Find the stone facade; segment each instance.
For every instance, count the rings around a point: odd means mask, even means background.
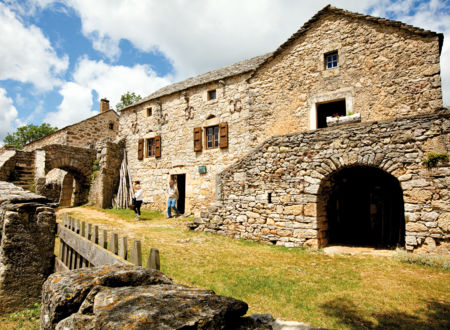
[[[23,150],[30,151],[42,148],[48,145],[64,145],[83,148],[88,148],[95,147],[97,141],[108,139],[113,141],[117,136],[119,119],[117,113],[113,110],[106,111],[75,124],[68,126],[57,131],[38,140],[32,142],[24,146]]]
[[[26,191],[9,183],[0,181],[0,312],[8,312],[29,306],[40,301],[42,284],[53,271],[53,254],[56,229],[56,219],[53,207],[46,198]]]
[[[125,139],[132,180],[141,181],[144,192],[144,205],[164,209],[167,196],[167,186],[170,179],[185,174],[185,214],[198,214],[215,200],[217,174],[246,155],[256,146],[272,136],[317,128],[319,105],[334,101],[345,101],[344,115],[356,111],[363,123],[436,111],[442,107],[439,59],[443,35],[409,26],[405,24],[353,13],[327,6],[318,13],[285,43],[274,52],[227,67],[163,88],[145,98],[141,102],[121,110],[119,137]],[[226,122],[228,130],[228,144],[226,148],[206,149],[205,129]],[[157,138],[160,142],[160,157],[150,156],[139,160],[139,147],[147,154],[148,139]],[[339,60],[336,68],[326,69],[326,55],[336,51]],[[195,151],[195,128],[202,137],[202,151]],[[206,166],[206,173],[200,174],[200,166]],[[215,98],[211,99],[209,91],[215,91]]]
[[[440,164],[437,168],[427,169],[422,163],[428,152],[449,152],[450,140],[450,113],[445,110],[439,113],[367,123],[351,124],[318,130],[275,137],[267,140],[246,157],[219,174],[219,201],[197,220],[198,230],[213,232],[237,238],[244,238],[271,243],[288,247],[301,246],[322,247],[327,245],[330,234],[329,220],[331,193],[334,183],[335,174],[345,169],[360,168],[378,169],[392,177],[400,189],[399,210],[404,218],[400,232],[404,236],[399,238],[397,244],[405,246],[407,250],[439,250],[448,254],[450,236],[449,227],[450,202],[449,187],[450,167],[446,164]]]
[[[251,98],[250,111],[252,115],[249,122],[253,145],[257,145],[270,136],[317,128],[317,105],[338,100],[345,100],[346,113],[359,113],[363,122],[412,115],[434,111],[443,107],[440,72],[440,51],[442,35],[421,30],[400,23],[352,13],[337,9],[325,10],[317,14],[273,54],[249,79]],[[338,61],[337,68],[327,69],[325,63],[326,55],[337,51]]]

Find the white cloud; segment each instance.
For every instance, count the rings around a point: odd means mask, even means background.
[[[146,97],[149,92],[171,83],[170,77],[158,77],[154,71],[147,65],[136,65],[132,67],[110,65],[100,61],[94,61],[85,57],[80,60],[73,75],[73,81],[65,83],[60,90],[63,100],[57,112],[48,113],[44,121],[57,126],[62,127],[79,121],[94,115],[99,111],[97,110],[91,110],[93,105],[92,95],[94,90],[101,98],[105,97],[110,100],[111,108],[120,101],[120,96],[126,92],[131,91]]]
[[[17,119],[18,113],[14,105],[13,104],[13,100],[7,96],[6,90],[0,87],[0,147],[2,144],[3,140],[8,133],[13,133],[16,128],[18,123]]]
[[[126,38],[138,49],[145,52],[158,50],[173,62],[177,80],[201,73],[276,49],[281,44],[307,20],[319,10],[331,2],[334,6],[357,12],[368,13],[378,16],[390,16],[417,26],[448,34],[450,24],[448,2],[439,0],[420,2],[409,0],[394,1],[390,0],[337,0],[333,1],[325,0],[308,1],[286,0],[282,1],[270,0],[217,0],[213,1],[199,0],[176,0],[166,1],[150,0],[144,1],[138,0],[116,1],[112,5],[110,0],[60,0],[77,11],[81,18],[83,34],[91,40],[94,48],[100,51],[112,60],[117,59],[120,54],[119,41]],[[449,42],[445,42],[442,57],[442,76],[446,103],[450,103],[450,57]],[[49,0],[34,0],[48,6]],[[411,10],[414,6],[419,7],[411,17]]]
[[[24,83],[30,83],[40,90],[50,90],[55,86],[61,83],[59,76],[64,73],[68,66],[68,56],[59,57],[52,47],[49,40],[45,37],[40,29],[34,25],[26,26],[22,23],[15,13],[4,4],[0,2],[0,80],[10,79]]]
[[[65,0],[66,4],[74,8],[81,16],[83,34],[92,40],[94,47],[112,59],[117,58],[120,52],[119,43],[121,39],[127,39],[138,49],[146,52],[159,50],[173,62],[178,79],[197,74],[273,50],[299,28],[308,19],[330,1],[324,0],[309,2],[293,0],[276,1],[270,0],[222,0],[208,1],[200,0],[178,1],[142,1],[138,0],[116,1],[113,6],[109,0]],[[377,1],[342,0],[335,2],[337,6],[358,11],[362,11]]]

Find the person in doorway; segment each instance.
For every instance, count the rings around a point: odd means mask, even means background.
[[[168,217],[171,218],[172,218],[171,212],[171,208],[173,208],[176,213],[177,217],[179,213],[176,207],[176,203],[178,198],[178,191],[177,186],[176,186],[174,181],[170,181],[169,185],[168,194],[168,208],[167,206],[168,212]]]
[[[136,216],[135,220],[140,220],[141,214],[141,206],[143,202],[143,191],[140,185],[140,181],[136,181],[135,186],[134,209]]]

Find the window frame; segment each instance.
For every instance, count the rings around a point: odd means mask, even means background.
[[[215,149],[219,148],[220,144],[220,132],[219,125],[211,125],[213,126],[208,126],[204,128],[205,132],[205,149]],[[210,148],[208,145],[208,132],[211,128],[212,130],[212,145]]]
[[[217,98],[217,91],[216,89],[212,89],[207,91],[207,100],[209,101],[216,100]],[[214,97],[211,96],[213,95]]]
[[[334,69],[339,67],[339,54],[337,50],[330,52],[324,54],[324,65],[326,70],[329,70]],[[331,57],[333,57],[336,56],[335,60]],[[331,61],[329,61],[329,59],[330,57],[331,59]],[[331,63],[331,66],[328,65]]]
[[[156,157],[156,139],[154,138],[147,138],[146,141],[145,157],[147,158],[152,157]],[[150,149],[150,147],[152,144],[152,149]]]

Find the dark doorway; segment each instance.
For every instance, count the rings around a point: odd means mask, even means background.
[[[178,174],[177,176],[176,174],[177,189],[178,187],[179,196],[177,204],[177,208],[179,212],[179,213],[184,214],[185,212],[185,204],[186,184],[186,175],[184,174]]]
[[[345,100],[346,99],[338,101],[318,104],[316,105],[317,109],[317,128],[322,128],[327,127],[326,118],[326,117],[331,116],[345,116],[346,114],[346,105]]]
[[[326,209],[328,224],[328,243],[356,246],[367,246],[379,248],[393,248],[404,245],[405,226],[403,197],[401,188],[397,179],[391,175],[379,169],[370,167],[358,166],[343,169],[330,177],[331,189]]]

